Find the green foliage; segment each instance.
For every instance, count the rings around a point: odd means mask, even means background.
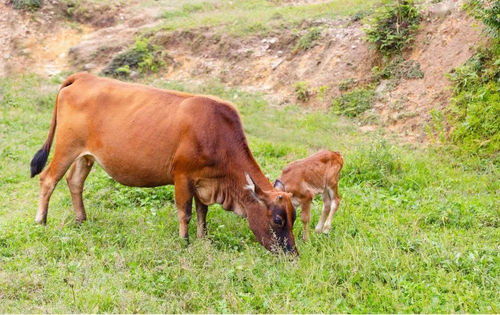
[[[39,9],[42,5],[42,0],[10,0],[10,2],[13,6],[16,9],[21,10],[25,10],[34,11]]]
[[[321,34],[321,29],[317,27],[313,27],[308,30],[307,33],[302,36],[298,41],[293,50],[294,52],[305,51],[315,46],[316,45],[316,41],[320,38]]]
[[[372,105],[375,95],[374,90],[370,88],[358,88],[344,94],[337,98],[333,100],[332,105],[332,109],[334,113],[342,115],[349,117],[356,117],[372,107]]]
[[[146,39],[138,39],[132,47],[125,51],[115,56],[102,72],[104,75],[116,77],[128,77],[132,71],[137,71],[142,74],[157,72],[161,67],[165,65],[164,54],[161,50],[161,47],[152,44]]]
[[[419,79],[424,77],[424,74],[420,67],[420,65],[417,61],[413,60],[406,60],[400,56],[396,56],[385,66],[381,68],[377,67],[377,66],[372,69],[373,76],[375,80],[386,79],[392,79],[396,80],[405,79]]]
[[[357,84],[357,80],[352,78],[348,78],[348,79],[343,80],[339,82],[338,87],[340,91],[346,91],[350,89]]]
[[[381,141],[359,151],[351,157],[345,168],[344,173],[347,182],[351,185],[359,184],[360,185],[371,185],[383,187],[387,187],[390,186],[391,182],[401,174],[402,170],[402,164],[399,156],[394,152],[395,148],[384,141]]]
[[[301,82],[296,82],[295,87],[295,92],[297,100],[302,101],[300,102],[305,102],[309,101],[313,93],[312,92],[310,87],[308,83],[303,81],[299,81]]]
[[[500,45],[497,44],[490,48],[483,48],[463,65],[450,74],[450,78],[454,85],[452,103],[448,112],[450,123],[453,127],[451,134],[451,140],[460,145],[467,151],[489,153],[498,153],[500,149]]]
[[[399,1],[388,2],[377,10],[374,14],[369,24],[369,28],[365,30],[368,41],[374,44],[379,51],[385,55],[391,55],[399,53],[413,41],[413,36],[415,31],[418,27],[421,18],[418,10],[412,0],[397,0]]]
[[[491,37],[497,40],[500,40],[500,2],[495,0],[469,0],[466,4],[466,8],[478,19],[482,20],[486,27],[486,31],[490,34]]]
[[[191,243],[187,246],[178,239],[178,224],[172,187],[132,188],[117,184],[96,164],[85,184],[84,198],[89,220],[81,225],[75,225],[70,195],[64,180],[59,183],[51,199],[47,227],[38,226],[33,223],[38,197],[38,179],[29,179],[29,161],[46,137],[59,84],[34,76],[0,79],[0,188],[0,311],[7,313],[402,313],[498,313],[500,308],[498,298],[499,276],[498,229],[500,225],[498,210],[498,169],[489,161],[466,156],[459,159],[445,151],[403,146],[382,140],[379,133],[360,133],[355,123],[330,113],[303,110],[300,106],[270,107],[263,97],[216,84],[197,86],[191,82],[171,82],[157,79],[150,85],[216,95],[235,103],[241,114],[251,149],[266,175],[275,180],[286,164],[323,148],[341,151],[345,160],[340,185],[341,203],[329,235],[312,234],[309,242],[300,241],[301,221],[297,220],[294,228],[301,257],[293,260],[270,254],[257,243],[245,220],[216,206],[209,206],[207,239],[194,239],[196,217],[190,223]],[[312,205],[312,226],[318,221],[322,204],[318,199]]]
[[[216,32],[236,36],[245,36],[258,33],[262,35],[276,32],[280,30],[297,28],[306,20],[312,20],[320,18],[332,19],[341,16],[349,16],[361,10],[366,10],[370,8],[381,0],[334,0],[318,3],[303,3],[292,5],[284,5],[285,1],[254,0],[236,1],[217,1],[213,0],[202,2],[201,8],[198,0],[193,2],[191,9],[191,1],[168,2],[168,6],[173,9],[163,13],[164,19],[162,25],[150,32],[154,34],[158,29],[169,30],[181,29],[186,30],[204,27],[213,27]]]
[[[204,3],[187,3],[183,5],[182,5],[181,9],[177,10],[173,10],[165,11],[162,15],[163,18],[168,19],[176,18],[181,17],[188,17],[191,13],[201,12],[209,10],[214,9],[214,8],[213,4],[206,2],[202,2]]]

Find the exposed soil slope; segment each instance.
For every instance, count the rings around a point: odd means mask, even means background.
[[[163,47],[173,59],[171,65],[160,73],[163,78],[179,80],[218,81],[249,90],[264,91],[277,104],[300,102],[306,106],[328,108],[334,98],[342,93],[338,86],[345,82],[351,82],[351,86],[363,86],[372,80],[372,67],[380,62],[380,58],[364,39],[363,24],[350,18],[334,20],[320,20],[306,21],[295,30],[277,30],[264,36],[234,37],[226,34],[222,28],[200,28],[191,30],[157,31],[151,37],[152,42]],[[10,73],[28,71],[49,75],[64,70],[84,70],[98,73],[117,54],[131,45],[139,34],[161,23],[158,15],[162,12],[159,7],[140,8],[139,3],[129,2],[111,24],[74,25],[60,22],[50,6],[37,14],[22,13],[0,3],[0,76]],[[382,126],[411,140],[425,140],[424,126],[429,117],[430,109],[446,107],[450,94],[447,73],[467,60],[473,53],[473,48],[481,39],[480,30],[469,16],[460,10],[460,3],[453,0],[446,0],[439,3],[426,5],[425,16],[413,48],[404,54],[405,59],[418,63],[425,76],[420,79],[402,79],[396,82],[382,81],[376,89],[377,96],[374,108],[366,114],[371,125],[364,125],[361,130],[370,130]],[[313,41],[309,49],[296,49],[298,40],[314,27],[322,30],[319,38]],[[297,101],[296,86],[300,82],[307,87],[309,95],[308,100]],[[296,1],[292,1],[287,5],[297,5]],[[99,21],[108,20],[100,15]]]

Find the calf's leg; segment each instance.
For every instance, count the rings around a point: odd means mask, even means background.
[[[323,227],[328,216],[331,208],[331,196],[327,188],[323,193],[322,195],[323,199],[323,208],[320,219],[319,220],[316,226],[315,230],[317,233],[321,233],[323,229]]]
[[[332,220],[333,216],[337,210],[341,199],[339,195],[338,194],[338,184],[335,184],[332,188],[333,194],[332,198],[331,209],[325,224],[323,228],[323,233],[329,233],[329,232],[331,228]]]
[[[81,223],[86,220],[86,214],[84,206],[82,192],[83,194],[84,183],[92,167],[94,162],[92,158],[86,157],[85,156],[77,159],[73,164],[70,169],[66,178],[67,183],[71,194],[73,207],[76,215],[76,222]]]
[[[301,220],[303,224],[303,240],[307,240],[309,237],[309,232],[310,214],[310,210],[312,199],[313,198],[309,198],[304,200],[301,202]]]

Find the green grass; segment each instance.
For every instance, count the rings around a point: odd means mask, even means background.
[[[191,223],[192,244],[188,246],[179,241],[171,187],[148,189],[128,188],[115,183],[98,167],[89,176],[84,194],[89,220],[81,226],[75,225],[68,189],[62,181],[52,197],[47,227],[34,225],[39,180],[29,178],[29,161],[47,135],[57,83],[30,76],[0,81],[0,304],[0,312],[151,312],[478,312],[499,313],[499,242],[498,171],[490,161],[466,157],[458,158],[441,149],[425,149],[398,145],[377,133],[360,134],[352,121],[322,112],[307,112],[296,106],[277,108],[271,106],[260,96],[224,88],[219,85],[196,87],[190,84],[152,80],[151,84],[161,87],[171,87],[215,94],[236,103],[242,115],[252,149],[265,173],[274,179],[285,164],[322,148],[334,149],[343,153],[346,162],[340,186],[343,199],[330,235],[312,235],[310,242],[297,241],[301,256],[295,261],[272,255],[255,242],[245,220],[214,206],[210,208],[208,217],[209,237],[204,240],[194,240],[195,224]],[[317,223],[321,202],[315,200],[312,223]],[[298,237],[302,227],[299,219],[294,229]]]
[[[361,10],[367,9],[381,1],[377,0],[335,0],[317,4],[286,5],[277,1],[256,0],[236,1],[218,0],[220,1],[199,1],[189,2],[181,1],[177,4],[173,4],[169,1],[163,1],[171,8],[164,12],[163,16],[165,20],[160,28],[169,30],[219,26],[225,34],[240,36],[257,33],[263,33],[300,23],[306,19],[317,18],[330,18],[354,14]]]

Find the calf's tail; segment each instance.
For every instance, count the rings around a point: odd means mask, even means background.
[[[47,139],[41,148],[41,149],[36,152],[30,164],[31,173],[31,177],[33,177],[40,173],[46,165],[55,133],[57,122],[57,110],[58,96],[56,99],[56,104],[55,104],[48,136]],[[74,74],[65,80],[60,87],[59,92],[64,88],[70,85],[75,81],[76,77]]]

